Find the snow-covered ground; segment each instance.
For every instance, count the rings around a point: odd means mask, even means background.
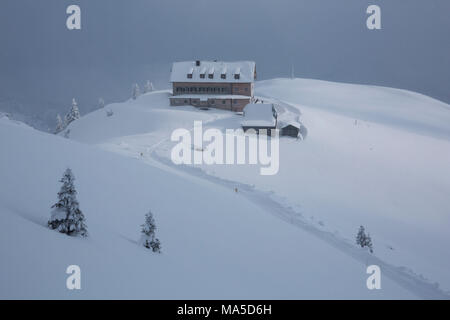
[[[238,128],[243,116],[219,110],[200,111],[192,107],[169,107],[167,91],[154,92],[126,102],[113,104],[85,116],[70,125],[69,139],[42,133],[3,117],[0,121],[0,241],[0,298],[7,298],[311,298],[450,298],[444,291],[450,290],[450,257],[444,244],[449,243],[450,211],[450,110],[448,105],[414,93],[386,88],[349,85],[299,79],[294,80],[278,79],[256,83],[257,95],[280,104],[280,111],[299,119],[309,132],[304,141],[283,137],[280,141],[280,170],[276,176],[261,176],[257,165],[174,166],[169,159],[171,147],[170,134],[177,128],[191,129],[195,120],[202,120],[206,127]],[[51,206],[56,200],[60,176],[68,165],[74,170],[81,208],[86,216],[90,235],[88,239],[69,238],[46,228]],[[158,255],[138,246],[140,225],[149,209],[154,213],[164,254]],[[65,268],[72,263],[80,265],[82,272],[82,290],[76,292],[65,289]],[[370,233],[375,244],[373,256],[353,244],[357,229],[362,223]],[[366,268],[370,263],[380,265],[382,272],[382,290],[368,290]],[[112,110],[114,114],[108,118],[106,110]]]

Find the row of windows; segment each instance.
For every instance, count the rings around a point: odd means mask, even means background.
[[[216,87],[176,87],[176,92],[206,92],[221,93],[225,93],[229,92],[228,88],[220,87],[222,88]],[[241,91],[239,87],[235,87],[233,92],[237,92]],[[243,91],[248,92],[248,88],[246,86]]]
[[[212,99],[213,100],[209,100],[208,102],[213,105],[216,104],[216,100]],[[192,102],[194,104],[199,104],[200,101],[195,99],[193,99]],[[187,104],[190,102],[186,99],[184,99],[184,103]],[[221,100],[222,105],[223,104],[226,104],[226,100]],[[181,102],[181,100],[175,100],[175,104],[176,102],[177,104]],[[237,100],[233,100],[233,104],[237,104],[238,102]]]
[[[228,88],[211,87],[177,87],[176,90],[176,92],[210,92],[221,93],[225,93],[229,91]]]
[[[233,78],[237,80],[240,79],[240,74],[235,74]],[[192,73],[188,73],[187,76],[187,78],[191,79],[193,78],[193,74]],[[215,78],[214,77],[214,74],[208,74],[208,78],[211,79]],[[221,74],[221,79],[226,79],[226,74]],[[205,74],[203,73],[204,74],[200,74],[200,78],[203,79],[205,79]]]

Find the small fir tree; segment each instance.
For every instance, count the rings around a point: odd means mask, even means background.
[[[76,198],[77,193],[75,189],[74,182],[75,178],[70,168],[67,168],[60,181],[62,184],[60,191],[58,193],[58,202],[53,205],[50,219],[48,223],[49,228],[71,236],[80,236],[84,237],[88,236],[86,223],[84,215],[79,208],[79,204]]]
[[[73,99],[71,108],[68,114],[66,115],[65,120],[65,126],[67,126],[72,122],[80,118],[80,115],[77,103],[74,97]]]
[[[356,239],[356,244],[362,247],[364,247],[366,237],[365,232],[365,230],[363,226],[360,226],[360,227],[357,234]]]
[[[145,222],[142,226],[141,224],[142,229],[141,230],[142,234],[141,241],[142,245],[147,248],[152,250],[154,252],[160,253],[161,251],[161,244],[158,238],[156,238],[155,234],[156,228],[155,219],[154,221],[153,215],[151,211],[148,211],[150,212],[146,214],[145,218]]]
[[[373,252],[373,246],[371,238],[369,233],[366,236],[365,229],[363,226],[360,226],[356,238],[356,244],[360,246],[362,248],[367,247],[372,254]]]

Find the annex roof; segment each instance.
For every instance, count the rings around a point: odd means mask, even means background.
[[[246,105],[243,110],[244,114],[244,120],[240,123],[244,127],[264,127],[266,126],[271,127],[276,125],[276,120],[274,116],[275,108],[273,104],[268,104],[258,103],[256,104],[252,103]]]

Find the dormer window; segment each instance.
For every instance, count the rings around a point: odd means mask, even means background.
[[[237,68],[236,69],[234,73],[234,79],[238,80],[239,78],[240,80],[240,75],[241,71],[239,67]]]
[[[205,79],[206,75],[206,68],[202,68],[200,71],[200,77],[201,79]]]
[[[208,76],[209,79],[213,79],[214,77],[214,67],[213,67],[209,69]]]
[[[226,79],[227,68],[225,67],[223,67],[221,71],[221,79]]]
[[[193,78],[193,74],[194,70],[195,69],[191,68],[188,70],[187,77],[188,79],[192,79]]]

